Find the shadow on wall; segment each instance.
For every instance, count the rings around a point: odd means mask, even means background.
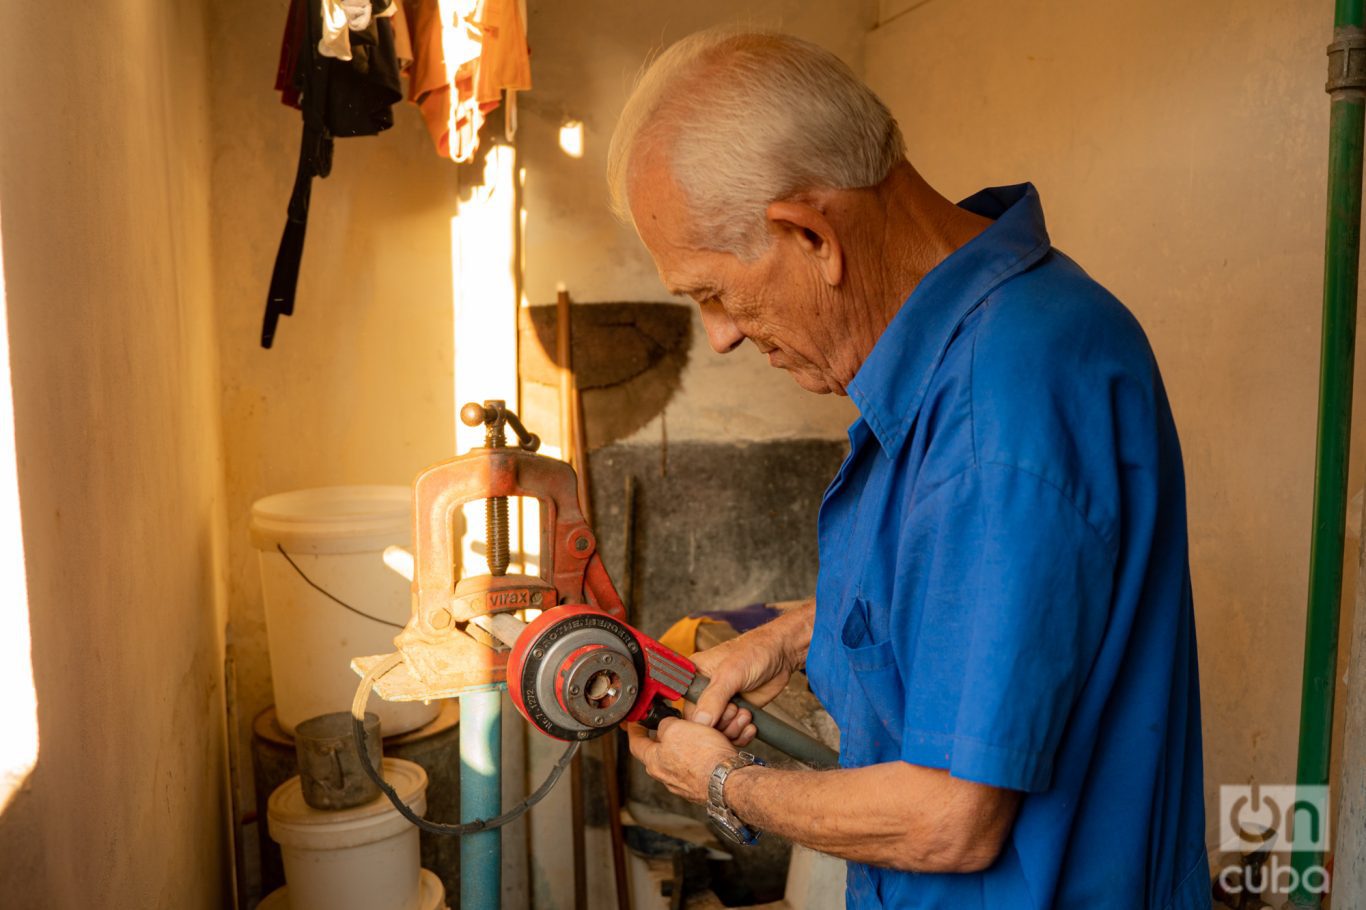
[[[692,340],[690,306],[675,303],[615,302],[575,305],[571,310],[572,360],[583,401],[584,426],[587,446],[590,451],[632,435],[663,411],[678,390]],[[557,308],[552,304],[523,308],[519,318],[519,350],[522,379],[558,389]]]

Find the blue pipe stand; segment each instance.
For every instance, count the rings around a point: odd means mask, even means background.
[[[460,770],[460,821],[465,823],[482,818],[491,818],[501,813],[501,738],[503,685],[461,694],[459,728]],[[460,838],[460,907],[464,910],[495,910],[501,905],[501,829],[495,829]]]

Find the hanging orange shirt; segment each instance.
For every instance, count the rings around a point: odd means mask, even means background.
[[[405,0],[413,57],[409,86],[409,99],[418,105],[439,154],[458,162],[471,161],[478,147],[478,133],[486,114],[498,106],[503,91],[520,91],[532,88],[525,29],[517,0]]]
[[[518,0],[483,0],[474,22],[482,37],[480,57],[476,63],[473,82],[473,97],[485,112],[492,110],[500,102],[502,90],[527,91],[532,87],[528,46]]]

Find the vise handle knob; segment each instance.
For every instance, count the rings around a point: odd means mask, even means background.
[[[469,402],[462,407],[460,413],[460,419],[467,426],[473,427],[487,422],[492,423],[496,418],[496,410],[488,409],[476,402]]]
[[[486,400],[482,406],[476,402],[469,402],[461,408],[460,419],[467,426],[474,427],[484,423],[489,429],[489,439],[501,438],[501,431],[504,424],[512,429],[518,438],[520,448],[533,453],[539,448],[540,438],[526,429],[516,414],[507,408],[504,400]]]

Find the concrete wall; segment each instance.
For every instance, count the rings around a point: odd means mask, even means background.
[[[37,767],[0,820],[0,902],[15,910],[82,907],[213,908],[230,902],[222,666],[222,519],[216,360],[210,293],[208,73],[204,24],[198,5],[131,0],[92,11],[87,4],[57,2],[13,21],[0,37],[0,191],[18,456],[40,739]]]
[[[1343,706],[1343,733],[1338,800],[1334,805],[1336,836],[1333,843],[1334,854],[1333,901],[1339,906],[1359,906],[1366,902],[1366,686],[1360,682],[1366,675],[1366,575],[1362,571],[1366,558],[1366,549],[1358,548],[1355,561],[1358,569],[1357,585],[1354,598],[1352,634],[1347,637],[1348,663],[1343,675],[1358,682],[1350,688]]]
[[[1095,3],[889,0],[867,46],[867,76],[904,124],[912,160],[940,191],[958,198],[987,185],[1033,180],[1041,193],[1054,242],[1127,303],[1146,328],[1161,364],[1183,441],[1188,479],[1193,573],[1202,666],[1207,786],[1213,847],[1219,784],[1293,782],[1313,470],[1328,100],[1323,92],[1332,3],[1202,2]],[[1351,489],[1361,487],[1359,457]]]
[[[718,0],[681,4],[662,1],[531,2],[529,16],[536,88],[522,102],[518,145],[526,170],[525,298],[532,304],[553,303],[557,283],[564,283],[578,302],[671,300],[660,284],[653,264],[630,226],[619,224],[609,210],[605,185],[606,150],[619,113],[639,71],[651,53],[696,30],[726,23],[781,29],[823,43],[857,69],[862,65],[864,35],[876,19],[875,2],[815,3],[808,0],[765,0],[739,5]],[[678,393],[660,416],[640,429],[629,441],[657,444],[663,436],[679,440],[739,441],[805,437],[842,438],[855,413],[846,399],[814,396],[799,389],[785,373],[773,369],[749,345],[723,358],[712,353],[695,319],[693,350]],[[528,384],[523,391],[524,407],[554,438],[557,412],[553,390]],[[561,124],[572,120],[584,123],[583,157],[567,157],[557,142]]]

